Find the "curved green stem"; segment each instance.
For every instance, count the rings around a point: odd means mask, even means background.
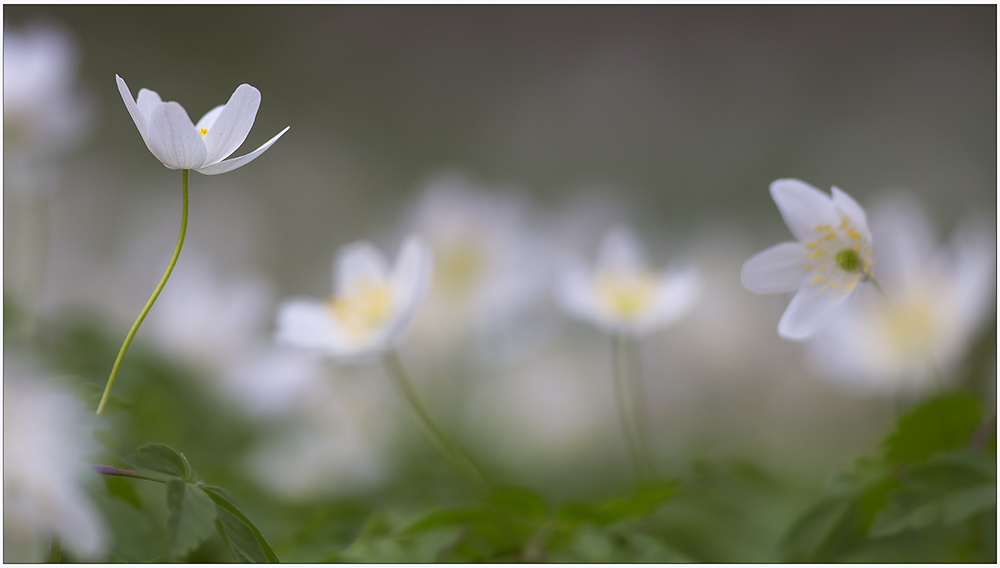
[[[639,392],[638,377],[632,371],[634,357],[631,341],[621,334],[614,334],[613,339],[613,371],[620,417],[638,479],[642,482],[651,480],[655,475],[645,438],[642,421],[642,396]]]
[[[878,292],[882,295],[884,299],[888,300],[888,296],[878,281],[872,273],[866,272],[864,276],[868,280],[874,285]]]
[[[443,432],[437,425],[421,402],[397,353],[390,349],[383,356],[382,361],[388,375],[394,382],[418,418],[421,425],[432,441],[459,472],[469,477],[476,489],[488,492],[493,486],[480,466],[454,441]]]
[[[189,170],[185,169],[182,172],[182,188],[183,196],[181,228],[175,250],[168,266],[162,278],[128,333],[115,361],[105,389],[97,410],[97,414],[101,414],[110,394],[111,389],[119,370],[120,366],[133,338],[142,322],[164,287],[178,259],[185,237],[188,218],[188,182]]]

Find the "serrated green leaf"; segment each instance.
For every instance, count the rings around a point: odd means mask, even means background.
[[[262,534],[225,491],[220,488],[211,486],[200,487],[216,505],[218,518],[217,528],[224,541],[237,562],[270,563],[276,563],[280,561]]]
[[[187,483],[180,479],[175,478],[167,481],[167,506],[168,512],[166,530],[168,552],[172,558],[181,559],[192,551],[212,533],[217,516],[215,504],[208,494],[198,487]]]
[[[102,477],[109,494],[127,503],[137,509],[142,509],[142,502],[131,480],[121,477],[115,476],[103,475]]]
[[[163,444],[154,443],[142,446],[134,453],[122,459],[137,469],[160,479],[169,478],[179,478],[188,482],[193,479],[193,472],[187,460],[182,454]]]
[[[890,462],[908,464],[922,461],[937,453],[966,445],[975,432],[982,419],[980,405],[976,398],[966,393],[952,393],[928,400],[900,418],[895,431],[886,438],[884,445],[886,457]]]

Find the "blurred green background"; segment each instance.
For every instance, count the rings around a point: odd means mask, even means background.
[[[331,256],[340,245],[366,237],[395,255],[403,220],[428,179],[442,171],[461,171],[491,187],[509,186],[533,208],[543,226],[559,226],[576,210],[598,209],[577,248],[592,258],[597,237],[612,222],[630,221],[649,242],[658,266],[679,254],[705,261],[705,277],[725,283],[748,307],[731,320],[745,334],[730,341],[732,363],[709,351],[675,364],[677,334],[651,339],[644,355],[655,433],[652,437],[665,471],[698,480],[661,522],[682,533],[681,557],[717,561],[772,560],[773,544],[830,471],[877,444],[895,415],[894,401],[851,396],[809,375],[797,345],[779,340],[774,329],[787,299],[755,296],[739,288],[739,265],[747,256],[789,236],[766,189],[775,178],[796,177],[824,189],[836,184],[864,204],[881,190],[903,187],[917,194],[944,235],[971,210],[996,223],[996,6],[4,6],[5,28],[46,20],[69,29],[79,48],[79,85],[94,107],[91,136],[63,158],[49,192],[42,333],[23,348],[52,369],[102,385],[119,343],[170,257],[179,217],[179,173],[163,168],[145,147],[117,92],[113,76],[122,75],[135,95],[144,86],[184,105],[194,120],[226,99],[240,82],[259,88],[263,101],[245,148],[254,148],[289,124],[292,130],[254,163],[224,176],[191,175],[191,225],[176,275],[200,258],[225,277],[256,275],[272,285],[273,299],[328,294]],[[141,329],[114,393],[132,406],[116,429],[121,452],[148,442],[165,442],[186,453],[201,476],[232,491],[269,537],[283,559],[308,561],[351,543],[369,512],[399,501],[421,507],[454,499],[451,475],[415,433],[394,393],[370,395],[366,421],[381,422],[393,459],[377,485],[331,487],[316,504],[270,492],[248,472],[247,456],[273,426],[219,406],[203,393],[195,372],[162,352]],[[425,382],[432,410],[505,481],[532,485],[556,500],[606,495],[628,484],[629,473],[614,414],[600,413],[562,455],[531,445],[533,421],[511,414],[512,426],[488,411],[491,394],[451,394],[467,369],[417,364],[418,376],[445,369],[440,383]],[[596,331],[568,324],[555,341],[583,345],[589,357],[570,364],[559,359],[535,374],[601,372],[610,355]],[[994,399],[995,313],[964,380]],[[546,415],[564,390],[532,391],[529,372],[520,378],[530,404],[506,403],[528,416]],[[18,254],[12,232],[19,214],[5,191],[5,258]],[[344,371],[330,366],[324,371],[348,382],[384,381],[378,370]],[[712,326],[678,329],[687,338],[720,335]],[[478,381],[502,381],[516,365]],[[260,335],[273,330],[273,304]],[[126,560],[156,556],[144,549]]]

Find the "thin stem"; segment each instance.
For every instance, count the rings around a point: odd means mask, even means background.
[[[131,342],[139,327],[162,290],[176,263],[182,248],[186,232],[188,217],[188,180],[189,170],[185,169],[182,172],[182,218],[180,232],[175,250],[166,271],[127,335],[114,364],[105,389],[97,410],[97,414],[101,414],[109,397],[112,386],[118,373],[119,368]]]
[[[652,468],[649,461],[648,454],[645,449],[643,436],[638,422],[636,409],[637,401],[631,384],[633,380],[629,371],[628,340],[620,334],[614,334],[613,339],[613,372],[620,418],[630,451],[630,455],[638,477],[640,481],[646,481],[652,477]]]
[[[874,285],[878,292],[882,295],[884,299],[888,300],[888,296],[877,279],[876,279],[874,275],[868,272],[864,272],[864,277]]]
[[[123,469],[110,466],[100,465],[95,464],[91,466],[97,473],[104,475],[122,477],[127,477],[145,480],[149,481],[162,482],[161,480],[149,477],[138,472],[131,470]]]
[[[61,542],[58,534],[54,534],[52,537],[51,547],[50,551],[50,555],[48,563],[53,564],[62,562],[61,546]]]
[[[394,382],[418,418],[421,425],[433,442],[458,471],[469,477],[476,489],[486,491],[490,490],[492,485],[485,473],[475,461],[455,442],[440,429],[421,402],[414,389],[411,381],[397,353],[390,349],[383,354],[382,362],[387,374]]]

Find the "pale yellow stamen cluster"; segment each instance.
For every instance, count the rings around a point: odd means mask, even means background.
[[[886,340],[897,352],[905,357],[916,359],[921,359],[927,356],[929,347],[940,342],[939,337],[942,327],[940,315],[931,303],[917,299],[910,299],[907,301],[894,303],[886,308],[879,319],[881,330]]]
[[[806,272],[812,274],[810,285],[820,286],[832,296],[844,294],[850,291],[862,279],[870,276],[874,261],[870,244],[851,224],[847,217],[843,217],[841,223],[835,227],[829,224],[817,225],[815,229],[816,239],[805,244],[807,250],[803,257],[809,262],[804,267]],[[846,270],[838,261],[838,252],[841,259],[846,258],[859,261],[855,270]],[[841,254],[846,250],[853,251],[853,255]]]
[[[203,137],[207,134],[208,130],[208,129],[203,128],[199,128],[199,133],[201,137]]]
[[[483,254],[479,247],[471,243],[458,243],[439,251],[436,272],[435,284],[444,293],[450,296],[459,296],[467,294],[475,287],[485,268]]]
[[[656,298],[657,287],[657,275],[646,271],[632,271],[628,272],[602,272],[595,278],[595,292],[599,300],[610,312],[619,317],[627,319],[636,317],[651,308]]]
[[[348,332],[357,337],[367,334],[384,324],[393,307],[393,295],[386,283],[375,280],[365,280],[354,284],[339,297],[332,298],[329,305],[334,316]]]

